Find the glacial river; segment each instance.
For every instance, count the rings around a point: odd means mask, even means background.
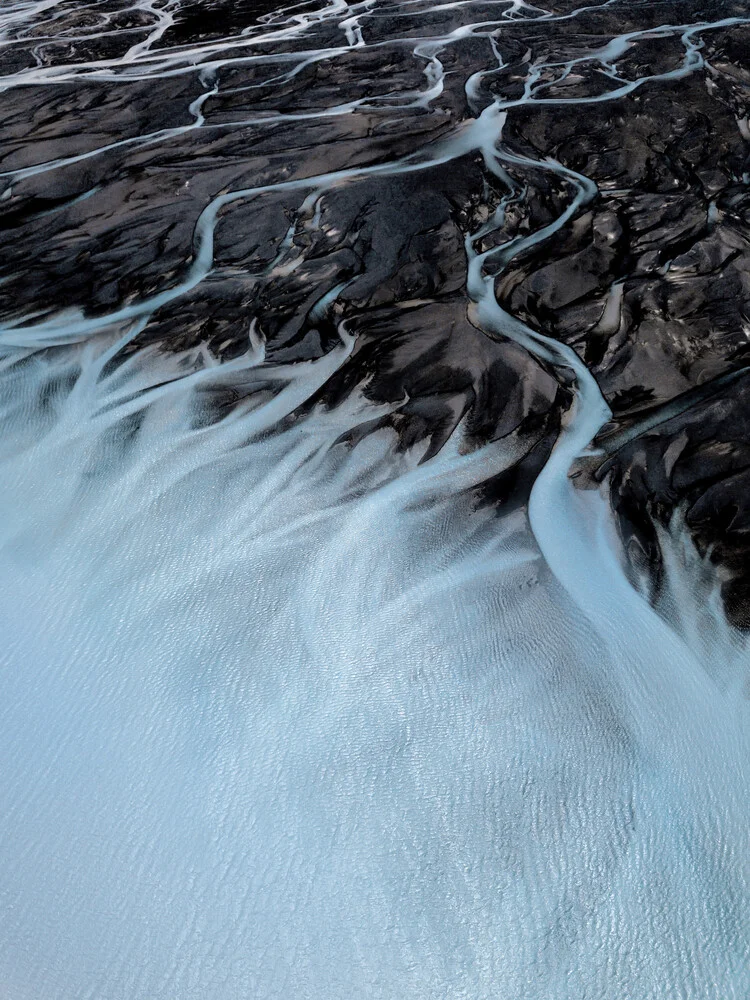
[[[157,290],[93,315],[80,305],[5,319],[0,330],[0,630],[0,995],[8,1000],[490,1000],[745,1000],[750,993],[750,709],[744,641],[725,624],[716,594],[678,528],[663,537],[670,578],[655,609],[627,567],[603,487],[580,489],[569,475],[612,414],[579,354],[503,310],[495,297],[496,281],[514,258],[557,233],[598,194],[595,182],[550,158],[536,163],[568,192],[563,212],[542,229],[501,240],[506,211],[527,196],[511,173],[527,156],[504,145],[503,130],[516,109],[561,102],[602,102],[701,71],[703,36],[740,18],[722,19],[629,30],[588,53],[612,80],[593,96],[549,96],[550,73],[561,82],[579,67],[564,56],[533,65],[518,96],[481,103],[482,69],[461,82],[477,114],[425,148],[393,159],[222,191],[206,203],[195,226],[191,258]],[[172,353],[137,340],[153,316],[211,278],[216,220],[242,203],[284,190],[304,204],[352,184],[450,162],[474,150],[507,194],[465,238],[467,315],[489,339],[511,339],[573,390],[558,439],[525,507],[503,515],[473,502],[473,488],[515,463],[524,450],[519,434],[471,448],[461,423],[439,452],[424,462],[424,447],[400,450],[385,427],[344,448],[341,440],[385,412],[359,387],[334,408],[309,402],[350,359],[357,339],[344,320],[330,349],[309,361],[275,362],[250,318],[245,352],[220,364],[203,343]],[[22,67],[0,81],[5,91],[91,79],[200,75],[205,90],[189,105],[190,121],[115,142],[145,150],[206,126],[202,109],[234,62],[284,53],[286,72],[369,45],[377,0],[287,10],[221,39],[162,48],[181,5],[143,0],[154,24],[117,57]],[[472,22],[472,0],[457,0],[452,31],[398,41],[424,71],[419,88],[391,98],[384,79],[380,106],[428,108],[445,85],[444,54],[469,35],[488,37],[521,16],[549,25],[578,15],[498,0],[496,20]],[[678,40],[682,57],[661,75],[627,79],[617,73],[617,60],[642,38]],[[0,28],[10,38],[66,6],[59,0],[5,3]],[[4,171],[10,185],[109,154],[107,143]],[[206,416],[206,392],[240,387],[239,401],[218,419]],[[303,114],[342,117],[375,98],[367,96]],[[289,238],[266,270],[295,265]],[[334,29],[335,42],[315,48],[318,26]],[[315,307],[331,315],[339,285]],[[402,0],[388,14],[407,17],[414,0]]]

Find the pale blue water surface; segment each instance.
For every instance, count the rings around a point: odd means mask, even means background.
[[[166,357],[153,348],[118,354],[153,309],[183,292],[186,282],[94,321],[75,314],[6,326],[0,379],[0,582],[2,697],[0,701],[0,996],[9,1000],[438,1000],[745,1000],[750,994],[748,955],[749,870],[747,657],[679,534],[664,537],[672,581],[658,614],[628,580],[604,493],[576,490],[567,471],[610,415],[594,381],[575,355],[501,312],[475,235],[467,238],[469,309],[487,335],[509,337],[574,378],[575,401],[525,513],[478,509],[471,490],[523,453],[515,436],[470,452],[460,428],[439,455],[420,465],[423,449],[399,453],[391,431],[372,433],[353,449],[334,442],[381,411],[357,392],[336,410],[318,408],[278,433],[279,421],[312,395],[348,358],[354,339],[342,326],[339,344],[321,359],[287,367],[268,364],[251,325],[246,356],[218,369],[204,347]],[[498,102],[433,154],[434,161],[477,149],[500,178],[504,108]],[[223,420],[206,423],[202,390],[239,378],[247,389],[259,368],[279,393],[260,388]],[[233,193],[205,210],[189,285],[210,269],[212,224]],[[546,161],[571,187],[571,213],[595,193],[586,179]],[[356,4],[337,13],[357,45]],[[700,58],[687,37],[685,73]],[[602,58],[615,58],[625,42],[615,40]],[[388,169],[421,169],[416,159]],[[426,86],[441,85],[435,65]]]

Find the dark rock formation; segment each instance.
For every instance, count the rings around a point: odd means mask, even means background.
[[[198,254],[200,213],[220,194],[250,189],[218,212],[210,273],[153,309],[133,346],[156,342],[169,352],[202,341],[221,360],[243,353],[252,319],[272,361],[300,362],[327,352],[343,319],[358,338],[351,359],[314,399],[333,405],[357,385],[373,400],[394,404],[388,418],[404,448],[426,439],[426,458],[440,449],[460,421],[477,444],[517,430],[528,438],[526,456],[519,466],[482,488],[480,502],[523,504],[572,398],[569,378],[510,341],[491,339],[467,319],[465,240],[488,220],[508,192],[476,148],[457,149],[455,139],[496,99],[507,112],[499,150],[515,190],[499,227],[489,229],[479,250],[538,233],[561,217],[572,199],[570,182],[542,166],[550,159],[594,181],[599,192],[548,239],[525,241],[496,276],[495,295],[505,311],[575,349],[593,372],[614,416],[600,436],[595,478],[610,477],[611,495],[630,549],[658,572],[659,550],[653,523],[682,507],[695,540],[723,569],[728,610],[738,624],[748,622],[750,526],[748,416],[750,348],[750,127],[748,120],[750,25],[741,22],[748,8],[731,0],[600,4],[577,10],[571,0],[555,0],[545,9],[511,2],[332,4],[325,10],[307,2],[275,14],[267,3],[106,1],[0,14],[0,83],[5,91],[0,168],[0,315],[7,326],[56,321],[66,309],[101,319],[187,281]]]

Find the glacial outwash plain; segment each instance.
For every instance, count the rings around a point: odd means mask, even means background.
[[[272,0],[2,0],[0,14],[0,989],[1,1000],[749,1000],[750,981],[750,4],[745,0],[541,0],[331,0],[276,7]]]

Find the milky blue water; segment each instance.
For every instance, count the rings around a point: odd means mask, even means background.
[[[748,704],[741,691],[745,661],[720,629],[704,657],[677,638],[624,580],[606,528],[606,505],[597,495],[553,497],[569,488],[553,467],[533,513],[537,542],[522,511],[504,518],[471,509],[470,488],[514,459],[512,440],[463,456],[459,442],[422,466],[417,453],[397,457],[389,432],[374,434],[353,450],[330,446],[342,431],[372,417],[372,406],[356,399],[272,437],[258,438],[284,393],[217,425],[191,427],[202,384],[183,377],[162,388],[170,363],[146,354],[101,378],[102,342],[30,356],[4,368],[0,383],[4,410],[2,548],[3,699],[0,723],[2,896],[1,978],[8,997],[541,997],[743,997],[746,989]],[[276,373],[291,403],[346,357],[347,342],[321,362]],[[136,387],[144,405],[137,428],[127,411]]]
[[[245,356],[219,368],[204,347],[167,357],[151,347],[125,357],[121,351],[156,304],[152,299],[93,322],[76,315],[6,326],[0,368],[0,669],[0,996],[13,1000],[350,1000],[355,997],[412,1000],[745,1000],[750,994],[747,656],[678,530],[662,539],[671,571],[662,608],[655,610],[627,578],[604,492],[576,490],[567,472],[609,415],[595,383],[576,356],[502,312],[492,294],[493,253],[479,254],[475,233],[467,237],[469,309],[488,336],[508,336],[573,378],[577,396],[527,510],[505,515],[477,506],[472,489],[520,458],[526,444],[515,435],[470,452],[459,429],[441,453],[420,465],[424,447],[400,453],[390,430],[368,435],[355,448],[335,443],[342,434],[384,412],[356,393],[334,411],[318,408],[280,431],[280,423],[348,361],[354,338],[341,326],[340,343],[319,361],[271,366],[251,325]],[[441,158],[476,148],[501,179],[504,108],[497,105],[433,155]],[[223,420],[207,419],[206,392],[228,384],[255,390]],[[216,205],[204,214],[206,235],[189,280],[199,281],[209,266]],[[588,180],[547,161],[571,185],[571,214],[593,194]]]

